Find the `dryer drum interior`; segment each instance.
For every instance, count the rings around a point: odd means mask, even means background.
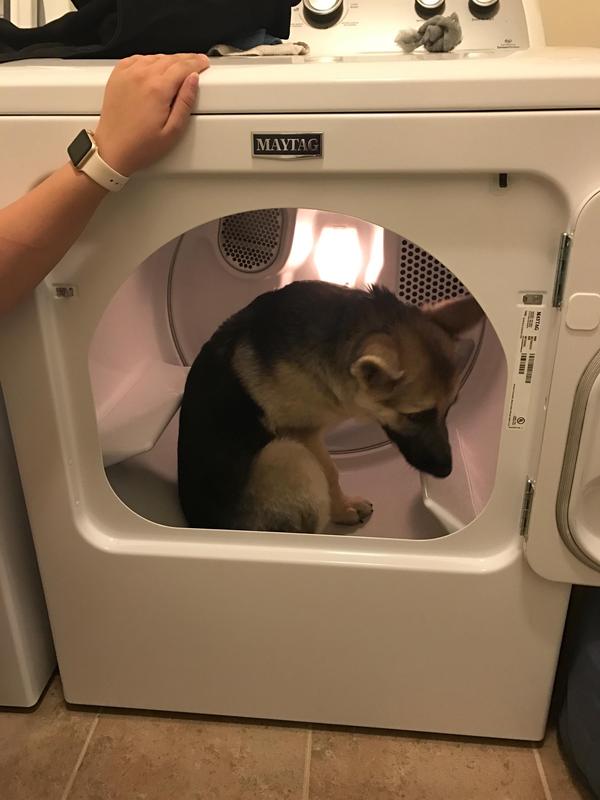
[[[139,515],[165,525],[184,526],[176,491],[176,450],[179,406],[187,371],[201,347],[221,322],[258,295],[297,280],[316,279],[354,286],[379,283],[394,291],[401,300],[418,306],[467,296],[468,288],[427,249],[427,242],[416,242],[364,220],[326,211],[281,208],[254,210],[227,216],[186,232],[149,257],[123,284],[103,314],[91,344],[89,366],[104,464],[110,484],[121,500]],[[376,423],[348,422],[329,432],[326,443],[336,461],[345,492],[368,497],[374,504],[375,514],[363,527],[354,530],[332,525],[328,532],[383,538],[437,538],[465,527],[480,514],[490,497],[494,484],[506,389],[506,361],[502,346],[490,322],[485,320],[466,333],[474,342],[473,356],[463,376],[459,398],[448,418],[454,465],[452,475],[443,481],[419,474],[407,464]]]

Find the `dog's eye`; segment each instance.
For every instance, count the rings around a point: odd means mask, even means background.
[[[437,417],[437,410],[435,407],[418,412],[406,414],[405,416],[409,421],[420,424],[423,424],[435,421]]]

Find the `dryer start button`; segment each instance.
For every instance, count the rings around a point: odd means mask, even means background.
[[[566,315],[566,324],[571,330],[582,331],[591,331],[596,329],[600,324],[600,294],[592,293],[575,293],[569,298]]]

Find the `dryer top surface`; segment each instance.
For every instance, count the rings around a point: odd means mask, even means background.
[[[518,110],[555,109],[600,109],[600,49],[576,48],[539,48],[512,52],[474,51],[436,55],[381,54],[325,58],[295,57],[220,58],[211,60],[211,69],[202,75],[196,114],[298,114]],[[105,85],[114,61],[59,61],[43,60],[4,64],[0,69],[0,115],[95,115],[99,113]]]

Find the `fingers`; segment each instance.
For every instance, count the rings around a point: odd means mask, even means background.
[[[141,66],[145,65],[145,68],[159,60],[160,56],[158,55],[149,55],[145,56],[139,55],[135,55],[123,59],[119,61],[115,68],[115,71],[123,71],[135,66]]]
[[[163,56],[162,57],[160,65],[160,70],[163,74],[173,67],[179,64],[190,63],[190,72],[196,69],[200,72],[209,65],[208,57],[202,54],[192,53],[179,53],[179,54]]]
[[[183,130],[188,119],[193,110],[196,97],[198,90],[198,74],[194,71],[186,77],[181,85],[174,101],[172,107],[169,117],[164,127],[163,132],[167,137],[176,136]]]
[[[209,61],[206,55],[189,53],[182,53],[173,55],[134,56],[123,60],[117,68],[121,72],[125,72],[141,84],[151,87],[154,93],[160,97],[170,106],[180,89],[185,79],[192,73],[198,74],[209,67]]]
[[[123,71],[135,67],[140,72],[154,75],[163,74],[173,67],[185,63],[190,63],[190,71],[195,69],[199,72],[205,70],[209,65],[209,61],[207,55],[192,53],[180,53],[169,55],[162,54],[144,55],[135,55],[120,60],[114,70]]]
[[[108,81],[101,115],[96,131],[96,139],[111,166],[124,174],[128,175],[156,161],[175,144],[188,121],[194,106],[198,88],[198,74],[210,66],[207,56],[190,53],[171,55],[158,54],[146,56],[133,56],[119,62]]]
[[[161,75],[161,83],[164,87],[165,91],[173,98],[179,90],[184,80],[193,72],[197,74],[208,68],[209,64],[206,56],[192,56],[172,62]]]

